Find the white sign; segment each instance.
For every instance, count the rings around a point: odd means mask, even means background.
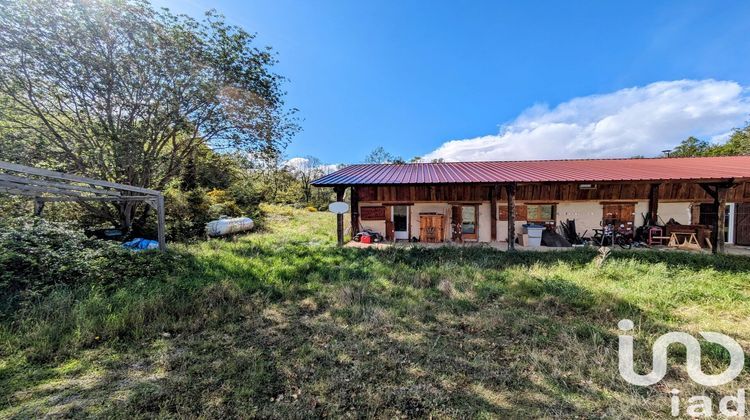
[[[347,203],[343,202],[334,202],[329,204],[329,211],[336,214],[344,214],[348,212],[349,210],[349,206]]]

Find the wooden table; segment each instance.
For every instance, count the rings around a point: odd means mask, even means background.
[[[680,249],[692,250],[696,250],[700,251],[702,249],[697,239],[696,233],[686,232],[672,232],[670,238],[669,242],[667,246]],[[680,237],[682,237],[682,242],[680,242]]]

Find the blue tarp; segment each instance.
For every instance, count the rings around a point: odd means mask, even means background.
[[[128,242],[122,244],[123,247],[134,250],[139,250],[156,249],[160,248],[158,242],[154,240],[150,240],[142,238],[136,238]]]

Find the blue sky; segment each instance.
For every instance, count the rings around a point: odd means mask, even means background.
[[[302,1],[193,1],[161,0],[154,4],[195,16],[212,7],[220,11],[233,23],[258,34],[258,44],[273,46],[280,61],[276,71],[289,78],[287,104],[300,109],[303,129],[286,151],[290,157],[313,155],[329,163],[356,163],[377,145],[403,157],[426,156],[458,160],[512,159],[649,155],[693,133],[717,141],[749,118],[750,106],[747,87],[750,83],[750,44],[746,29],[750,19],[750,2],[649,1],[645,2],[574,2]]]

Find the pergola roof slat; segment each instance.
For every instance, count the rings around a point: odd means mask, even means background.
[[[7,171],[18,172],[31,175],[43,176],[44,177],[88,184],[103,187],[107,187],[124,191],[136,192],[148,195],[153,195],[157,196],[161,194],[160,191],[100,180],[43,169],[0,161],[0,168]]]
[[[113,198],[109,197],[80,196],[78,197],[37,197],[36,200],[43,202],[68,202],[91,201],[113,201]],[[155,197],[149,196],[122,196],[118,198],[117,197],[116,201],[144,201],[149,202],[155,200]]]
[[[59,189],[91,193],[101,195],[117,197],[121,196],[121,193],[117,191],[101,189],[102,188],[96,188],[85,186],[74,185],[62,182],[54,181],[48,181],[40,179],[35,179],[0,173],[0,181],[5,181],[18,184],[39,186],[44,187],[51,187]]]
[[[48,194],[53,194],[77,197],[83,197],[81,193],[69,190],[52,187],[37,186],[0,180],[0,189],[12,189],[25,191],[35,193],[39,195],[47,193]],[[118,199],[118,197],[111,197],[112,201]]]

